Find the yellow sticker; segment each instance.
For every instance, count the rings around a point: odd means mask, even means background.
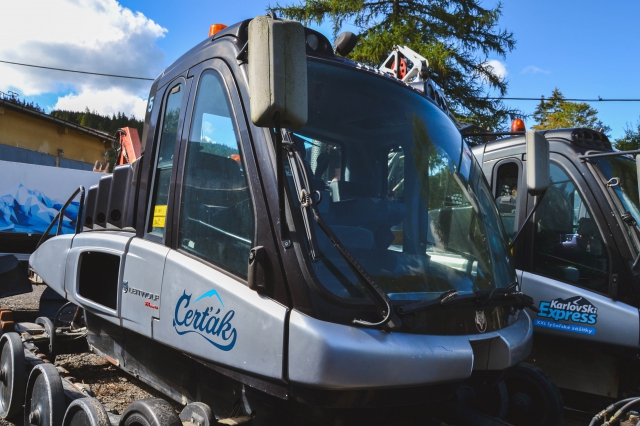
[[[154,216],[152,224],[153,228],[163,228],[165,225],[166,217],[164,216]]]
[[[155,228],[161,228],[165,227],[167,206],[165,205],[157,205],[154,209],[154,214],[153,218],[152,225]]]
[[[154,209],[154,217],[157,216],[166,216],[167,205],[156,205]]]

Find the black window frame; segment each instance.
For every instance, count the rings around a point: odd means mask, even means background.
[[[239,150],[246,173],[253,214],[254,226],[254,234],[252,238],[252,248],[262,244],[259,240],[259,216],[261,211],[265,213],[264,200],[259,196],[260,192],[254,179],[258,179],[254,154],[251,148],[251,139],[245,113],[239,95],[237,85],[233,76],[227,65],[219,59],[212,59],[197,65],[189,70],[188,78],[193,81],[192,90],[185,113],[184,123],[180,140],[179,153],[174,190],[175,200],[171,216],[172,226],[172,242],[170,247],[182,254],[199,261],[243,284],[247,285],[247,278],[238,275],[220,265],[210,262],[206,259],[181,248],[179,242],[179,230],[182,211],[181,207],[184,197],[184,185],[189,136],[194,117],[195,103],[202,76],[209,71],[217,72],[221,77],[223,84],[232,112],[232,118],[238,132],[239,142]],[[247,267],[249,253],[247,251]]]
[[[149,179],[148,194],[144,208],[146,212],[144,224],[144,239],[171,247],[173,236],[173,226],[172,215],[173,209],[168,207],[174,205],[175,195],[175,184],[176,176],[185,118],[186,108],[188,104],[191,82],[185,75],[180,75],[164,86],[164,93],[162,99],[161,110],[154,138],[152,162],[149,166]],[[152,227],[153,215],[152,207],[156,201],[155,197],[157,173],[161,139],[168,99],[173,89],[181,83],[184,91],[182,96],[175,143],[172,169],[169,186],[169,190],[166,215],[165,220],[165,230],[163,236],[151,232]]]
[[[530,248],[527,261],[523,270],[527,272],[571,285],[601,295],[610,296],[612,291],[611,275],[613,270],[614,257],[611,249],[612,243],[609,238],[609,230],[603,227],[606,221],[594,196],[590,191],[586,192],[583,190],[583,186],[588,187],[580,175],[575,166],[562,155],[551,153],[550,162],[558,167],[569,179],[576,189],[594,220],[601,237],[607,257],[607,269],[605,274],[605,278],[607,291],[603,292],[577,283],[555,277],[544,275],[534,270],[535,256],[534,242],[535,238],[535,226],[529,226],[529,231],[527,234],[527,243]],[[535,205],[534,198],[529,194],[527,202],[527,212]],[[538,214],[536,211],[529,223],[535,224],[538,218]]]
[[[500,168],[505,165],[510,164],[515,164],[518,170],[517,187],[518,195],[516,199],[516,207],[514,223],[514,237],[517,232],[523,222],[524,218],[522,213],[526,206],[527,192],[523,177],[523,166],[520,160],[512,157],[500,161],[495,164],[492,176],[491,188],[493,189],[492,194],[494,202],[497,199],[499,190],[498,185],[498,177]]]

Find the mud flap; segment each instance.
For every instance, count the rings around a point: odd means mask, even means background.
[[[27,272],[22,268],[17,258],[13,255],[0,256],[0,298],[15,295],[27,293],[33,291],[32,286],[29,280]]]

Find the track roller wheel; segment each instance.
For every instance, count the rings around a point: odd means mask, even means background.
[[[562,425],[563,409],[563,401],[559,390],[551,378],[539,368],[529,364],[521,363],[505,378],[509,399],[509,409],[506,420],[510,423],[520,426],[549,426]]]
[[[24,400],[26,381],[25,363],[24,350],[20,336],[16,332],[11,332],[2,335],[0,339],[0,417],[4,419],[10,418],[14,416],[21,410]]]
[[[189,403],[181,412],[179,416],[180,420],[184,422],[190,422],[198,426],[211,426],[213,423],[212,419],[213,419],[212,411],[208,405],[201,402],[195,402],[193,403]]]
[[[66,411],[62,425],[65,426],[111,426],[108,415],[106,411],[99,401],[94,398],[87,397],[74,400],[69,406]]]
[[[182,422],[169,403],[162,399],[156,398],[154,399],[147,399],[135,401],[128,406],[123,413],[120,421],[119,426],[182,426]]]
[[[52,363],[55,362],[56,350],[56,339],[55,328],[53,322],[49,318],[45,317],[38,317],[35,322],[35,323],[44,327],[45,331],[49,336],[49,341],[48,350],[46,354],[49,359]]]
[[[62,424],[67,405],[62,383],[62,381],[56,368],[53,364],[39,364],[32,370],[27,383],[24,411],[24,426],[58,426]]]

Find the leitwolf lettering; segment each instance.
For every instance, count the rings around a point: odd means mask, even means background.
[[[229,310],[223,314],[220,308],[215,308],[211,306],[201,306],[210,301],[212,296],[216,296],[222,308],[224,307],[222,300],[216,291],[212,290],[197,298],[192,302],[192,296],[183,291],[183,295],[177,301],[174,315],[173,324],[174,328],[179,335],[184,335],[190,333],[196,333],[202,337],[214,346],[223,351],[229,351],[234,347],[237,337],[237,331],[232,325],[232,320],[235,314],[234,310]],[[204,299],[209,299],[205,302],[197,303]],[[199,304],[200,308],[194,306]]]
[[[122,287],[123,293],[127,294],[136,295],[148,299],[155,301],[159,301],[161,296],[148,292],[129,286],[128,282],[124,280]]]
[[[569,321],[582,324],[595,324],[597,321],[597,307],[581,296],[575,296],[568,299],[557,299],[550,301],[541,301],[539,307],[540,312],[537,315],[541,317],[550,318],[556,321]]]

